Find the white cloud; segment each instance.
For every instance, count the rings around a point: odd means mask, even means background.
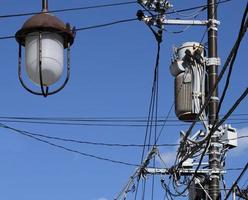
[[[173,165],[175,161],[177,152],[176,153],[176,148],[175,150],[163,153],[161,153],[161,158],[166,165],[166,167],[169,167]],[[161,164],[163,164],[162,162]]]
[[[235,156],[235,157],[247,152],[248,148],[248,138],[242,138],[238,140],[238,147],[237,147],[229,152],[232,153],[229,155]],[[245,128],[237,129],[238,137],[247,136],[248,136],[248,127],[243,127]]]
[[[102,197],[100,198],[96,199],[98,200],[108,200],[106,198]]]
[[[235,148],[230,150],[228,153],[230,156],[234,157],[238,157],[242,155],[247,153],[248,151],[248,137],[244,138],[238,139],[238,147]],[[174,149],[170,151],[161,153],[161,157],[164,162],[166,165],[166,167],[169,167],[173,165],[176,158],[177,150],[177,148]],[[247,136],[248,136],[248,127],[243,127],[245,128],[237,129],[238,137]],[[156,160],[159,161],[163,166],[163,164],[160,160]]]

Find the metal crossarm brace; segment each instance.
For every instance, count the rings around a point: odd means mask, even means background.
[[[188,20],[172,19],[162,19],[161,22],[163,25],[197,25],[204,26],[208,24],[208,20]]]
[[[127,195],[127,194],[130,190],[130,188],[131,188],[135,178],[140,179],[141,176],[146,174],[146,167],[148,166],[151,159],[158,154],[158,150],[156,146],[154,146],[150,151],[148,154],[146,158],[140,166],[140,167],[137,168],[131,177],[130,177],[128,182],[121,191],[114,199],[114,200],[125,199]]]
[[[172,173],[168,170],[170,169],[154,168],[146,168],[145,170],[147,174],[164,175],[169,175]],[[205,169],[201,169],[197,171],[197,174],[224,174],[227,172],[224,170],[213,170]],[[192,175],[196,173],[196,170],[194,169],[179,169],[178,172],[179,174],[188,176]]]

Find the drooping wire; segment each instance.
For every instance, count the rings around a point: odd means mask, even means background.
[[[83,31],[93,29],[101,28],[114,25],[117,24],[129,22],[138,20],[137,18],[133,18],[131,19],[127,19],[115,21],[107,23],[100,24],[96,25],[78,28],[77,27],[77,31]],[[51,13],[61,12],[77,10],[82,10],[94,8],[107,7],[120,5],[124,5],[128,4],[137,3],[136,1],[130,1],[132,2],[127,2],[112,4],[102,5],[85,7],[77,8],[62,9],[60,10],[48,11]],[[16,14],[4,15],[0,16],[0,18],[3,17],[1,18],[15,17],[31,15],[39,13],[33,12],[31,13],[24,13]],[[177,9],[177,13],[184,12],[201,8],[205,8],[209,5],[202,5],[200,6],[194,7],[178,10]],[[8,36],[4,36],[0,37],[0,40],[12,39],[16,39],[14,35],[10,35]],[[225,3],[233,0],[223,0],[225,1],[220,1],[216,4],[218,5],[222,3]],[[170,12],[165,13],[167,14],[172,14],[176,12],[174,11]]]
[[[179,34],[183,33],[189,29],[192,25],[190,25],[186,26],[184,29],[177,31],[171,31],[167,29],[163,29],[167,32],[173,34]],[[190,15],[190,18],[196,19],[196,17],[197,17],[205,10],[206,10],[207,7],[204,7],[202,8],[196,12],[195,11],[194,15]],[[173,8],[174,12],[177,12],[175,13],[180,14],[180,12],[178,12],[174,9]]]
[[[144,140],[144,144],[146,144],[148,138],[148,151],[149,149],[150,144],[151,140],[151,137],[154,118],[154,112],[155,110],[155,115],[157,115],[157,108],[154,109],[155,106],[156,108],[158,103],[156,99],[157,95],[158,77],[158,72],[160,56],[160,45],[162,41],[162,37],[161,32],[157,33],[149,26],[149,27],[152,31],[157,41],[157,49],[156,62],[154,70],[154,75],[153,79],[152,90],[150,99],[149,108],[148,114],[147,123]],[[142,163],[144,158],[145,152],[145,146],[143,147],[141,158],[141,163]],[[139,187],[139,183],[140,179],[138,179],[137,188],[136,186],[135,200],[137,197]],[[157,124],[157,121],[156,123],[157,117],[155,117],[155,128]],[[149,131],[149,136],[148,134]]]
[[[173,11],[178,15],[185,18],[194,18],[200,14],[202,12],[207,9],[207,7],[203,7],[201,8],[198,10],[197,10],[194,12],[190,14],[182,14],[175,9],[173,7]]]
[[[105,27],[114,25],[124,23],[135,21],[139,20],[136,18],[130,18],[128,19],[119,20],[107,23],[105,23],[97,25],[90,26],[78,28],[75,29],[77,32],[82,31],[93,29]]]
[[[111,7],[121,6],[133,4],[137,4],[137,1],[129,1],[127,2],[123,2],[107,4],[103,4],[88,6],[72,8],[58,9],[45,12],[42,13],[58,13],[72,11],[86,10],[95,9]],[[38,14],[40,14],[40,12],[30,12],[28,13],[22,13],[14,14],[0,15],[0,18],[10,18],[17,17],[28,16]]]
[[[142,144],[129,144],[111,143],[106,143],[96,142],[86,141],[71,139],[59,137],[52,136],[41,134],[39,134],[31,132],[21,130],[17,130],[26,133],[33,136],[38,137],[55,140],[65,142],[75,143],[80,144],[84,144],[96,146],[114,147],[135,147],[144,148],[144,144],[143,146]],[[179,144],[159,144],[156,146],[167,147],[172,147],[179,146]],[[244,138],[248,138],[248,136],[240,136],[240,139]],[[146,145],[145,146],[146,147],[150,146],[148,145]],[[153,145],[150,145],[152,148]]]
[[[93,121],[83,122],[67,122],[53,121],[55,122],[49,121],[43,121],[23,120],[6,120],[0,119],[0,122],[7,123],[11,123],[30,124],[51,125],[70,126],[86,126],[105,127],[129,127],[142,128],[147,126],[146,124],[142,122],[143,123],[138,122],[134,123],[135,121],[134,122],[126,123],[123,122],[117,123],[114,121],[111,123],[107,121],[106,122],[104,121],[97,123]],[[174,121],[174,123],[167,124],[165,123],[171,120],[166,121],[164,120],[159,120],[157,124],[158,125],[152,124],[153,127],[159,127],[161,128],[159,134],[164,127],[178,127],[178,126],[182,127],[189,126],[185,123],[179,123],[176,121]],[[228,122],[232,122],[232,124],[248,124],[248,119],[244,118],[245,119],[234,119],[230,118]],[[200,125],[199,123],[196,125]]]
[[[5,128],[14,132],[14,133],[19,134],[26,137],[30,138],[37,141],[48,145],[56,148],[64,150],[68,152],[74,153],[79,155],[85,157],[93,158],[98,160],[105,161],[113,163],[118,164],[135,167],[140,166],[137,164],[129,163],[125,162],[102,157],[91,154],[86,153],[76,150],[65,147],[61,145],[56,144],[47,140],[41,139],[33,135],[29,134],[28,133],[14,128],[6,125],[2,123],[0,123],[0,127]]]
[[[217,3],[211,4],[207,4],[193,7],[184,9],[176,10],[176,12],[174,11],[166,12],[166,14],[171,14],[185,12],[199,9],[204,8],[206,8],[210,5],[215,5],[219,6],[218,5],[232,1],[233,0],[224,0],[222,1],[218,1]]]
[[[227,200],[230,195],[232,192],[234,188],[235,186],[236,188],[236,186],[247,170],[248,168],[248,162],[247,162],[244,168],[238,177],[235,181],[231,188],[225,197],[224,200]]]
[[[226,82],[220,99],[218,108],[217,113],[219,114],[222,104],[226,95],[227,91],[229,85],[232,72],[235,60],[238,52],[237,51],[233,53],[232,58],[230,64],[229,70],[227,76]],[[248,23],[247,14],[248,16],[248,4],[247,2],[245,12],[242,19],[240,29],[238,36],[238,39],[236,44],[237,46],[238,49],[240,45],[242,40],[243,34],[247,31]]]
[[[127,2],[123,2],[106,4],[102,4],[89,6],[77,7],[73,8],[57,9],[48,11],[48,13],[57,13],[73,11],[85,10],[94,9],[104,8],[111,7],[122,6],[126,5],[137,4],[137,1],[129,1]],[[12,14],[0,15],[0,18],[10,18],[17,17],[28,16],[38,14],[41,12],[29,12],[27,13],[22,13]],[[190,11],[199,9],[204,8],[205,8],[209,5],[199,5],[201,6],[192,7],[169,12],[165,13],[167,14],[180,13]],[[221,4],[226,3],[233,0],[224,0],[219,2],[216,4]]]
[[[107,23],[106,23],[95,25],[84,27],[76,28],[75,31],[77,32],[84,31],[88,30],[101,28],[111,26],[118,24],[130,22],[136,21],[139,19],[135,18],[130,18],[128,19],[118,20]],[[15,39],[15,36],[13,35],[11,36],[6,36],[0,37],[0,40],[11,39]],[[59,31],[55,32],[52,33],[59,33]],[[48,34],[50,33],[45,33]]]
[[[15,122],[15,120],[26,121],[40,121],[65,122],[95,122],[104,122],[118,123],[116,122],[123,123],[133,122],[142,123],[147,123],[147,117],[116,117],[118,116],[112,117],[47,117],[21,116],[0,116],[0,120],[9,120],[13,122]],[[234,118],[229,118],[234,121],[244,120],[248,120],[247,115],[248,117],[248,113],[240,113],[238,114],[233,114]],[[168,117],[167,122],[178,122],[178,119],[175,117]],[[165,122],[164,117],[160,116],[159,116],[157,121],[160,122]],[[237,117],[243,117],[241,118],[236,118]],[[200,120],[203,121],[205,120]]]

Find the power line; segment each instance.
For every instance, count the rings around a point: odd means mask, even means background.
[[[245,173],[248,168],[248,162],[247,162],[244,168],[234,183],[229,191],[224,199],[225,200],[227,200],[230,195],[233,191],[233,190],[236,186],[242,177]]]
[[[83,126],[108,127],[138,127],[142,128],[148,126],[143,123],[144,124],[134,124],[128,123],[130,124],[118,123],[120,124],[112,123],[82,123],[76,122],[78,123],[68,122],[53,122],[47,121],[49,122],[43,121],[36,121],[18,120],[0,120],[0,122],[10,123],[14,123],[31,124],[37,124],[50,125],[54,125],[73,126]],[[185,123],[186,124],[181,123],[165,124],[160,123],[158,124],[153,124],[149,127],[162,127],[166,126],[170,127],[181,126],[179,127],[189,126]],[[234,123],[236,124],[247,124],[248,122],[248,121],[241,121],[239,122]]]
[[[224,169],[227,171],[240,171],[244,169],[244,167],[240,167],[238,168],[230,168]]]
[[[47,13],[59,13],[64,12],[75,11],[86,10],[103,8],[121,6],[135,4],[137,4],[137,1],[129,1],[127,2],[121,2],[117,3],[103,4],[87,6],[77,7],[73,8],[57,9],[48,11]],[[40,14],[40,12],[26,12],[26,13],[8,14],[4,15],[0,15],[0,18],[12,18],[16,17],[29,16],[37,14]],[[167,14],[171,14],[185,12],[195,10],[202,8],[206,8],[208,6],[206,5],[202,5],[198,6],[184,9],[177,10],[170,12],[165,13]],[[225,0],[218,3],[219,4],[227,3],[228,2],[232,0]]]
[[[226,95],[227,90],[229,85],[232,72],[235,60],[238,52],[237,51],[233,53],[232,60],[231,60],[229,69],[226,81],[222,95],[220,99],[217,113],[219,113],[223,102]],[[248,24],[248,19],[245,18],[247,18],[248,10],[248,4],[247,2],[245,12],[243,16],[241,24],[240,29],[238,36],[237,44],[237,48],[239,47],[242,40],[243,35],[244,35],[247,30]]]
[[[60,9],[53,10],[45,12],[43,13],[58,13],[72,11],[87,10],[91,9],[95,9],[111,7],[121,6],[133,4],[137,4],[137,1],[130,1],[126,2],[123,2],[107,4],[103,4],[88,6],[72,8]],[[28,16],[38,14],[40,14],[40,12],[29,12],[27,13],[10,14],[4,15],[0,15],[0,18],[10,18],[17,17]]]
[[[107,23],[100,24],[91,26],[83,27],[75,29],[76,32],[85,31],[87,30],[101,28],[106,27],[118,24],[130,22],[139,20],[136,18],[130,18],[128,19],[119,20]],[[13,39],[15,39],[15,36],[13,35],[11,36],[4,36],[0,37],[0,40]],[[45,33],[48,34],[50,33]],[[59,33],[58,31],[57,33]]]
[[[99,146],[117,147],[150,147],[148,146],[152,147],[153,145],[134,144],[128,144],[112,143],[108,143],[94,142],[78,140],[65,138],[54,136],[50,136],[42,134],[33,133],[21,130],[18,131],[20,131],[28,134],[31,135],[38,137],[40,137],[48,139],[59,140],[59,141],[75,143],[81,144],[85,144]],[[179,146],[179,144],[159,144],[156,146],[167,147],[172,147]],[[242,136],[242,138],[247,137],[248,137],[248,136]]]
[[[76,31],[82,31],[100,28],[106,27],[118,24],[130,22],[139,20],[136,18],[128,18],[130,19],[126,19],[114,21],[112,22],[95,25],[85,27],[77,28]],[[119,3],[113,4],[108,4],[95,6],[83,7],[77,8],[63,9],[59,10],[49,11],[49,13],[62,12],[76,10],[89,9],[94,8],[107,7],[119,5],[124,5],[128,4],[137,3],[137,2],[132,1],[130,2]],[[177,11],[169,12],[166,14],[178,13],[197,9],[206,7],[208,5],[203,5],[201,6],[188,8],[186,9],[182,9]],[[25,13],[8,15],[4,15],[0,16],[1,19],[1,17],[4,18],[11,17],[24,16],[28,15],[39,14],[35,12],[31,13]],[[14,35],[10,35],[8,36],[4,36],[0,37],[0,40],[12,39],[16,39]],[[232,0],[226,0],[218,3],[217,4],[225,3],[230,1]]]
[[[78,140],[74,139],[64,138],[56,136],[52,136],[43,134],[37,133],[32,132],[18,129],[15,128],[15,130],[17,130],[20,132],[27,133],[27,134],[48,139],[56,140],[64,142],[68,142],[82,144],[92,145],[99,146],[116,147],[151,147],[154,145],[134,144],[129,144],[111,143],[98,142],[86,141]],[[155,146],[162,147],[173,147],[178,146],[181,144],[177,144],[173,143],[175,144],[158,144]],[[229,140],[243,139],[248,138],[248,135],[243,135],[238,137],[230,139]],[[6,128],[4,127],[2,126],[2,128]]]
[[[202,5],[189,8],[184,9],[176,10],[170,12],[166,12],[166,14],[172,14],[177,13],[190,11],[199,9],[204,8],[206,8],[210,5],[212,4],[204,4],[206,5]],[[225,3],[232,1],[233,0],[222,0],[224,1],[220,1],[215,4],[212,5],[217,5]]]
[[[74,29],[78,32],[79,31],[83,31],[93,29],[105,27],[114,25],[124,23],[135,21],[139,20],[136,18],[128,18],[130,19],[119,20],[108,23],[107,23],[96,25],[86,27],[78,28]]]
[[[98,160],[110,162],[112,163],[125,165],[127,166],[138,167],[139,165],[131,163],[124,162],[122,161],[114,160],[107,158],[98,156],[91,154],[85,153],[77,150],[71,149],[67,147],[53,143],[49,141],[42,139],[39,138],[34,136],[35,135],[28,134],[28,133],[14,128],[6,125],[2,123],[0,123],[0,126],[3,128],[5,128],[13,131],[18,134],[28,137],[39,142],[44,143],[53,147],[64,150],[68,152],[75,153],[80,155],[84,157],[86,157],[93,158]]]
[[[0,119],[3,120],[22,120],[41,121],[50,121],[69,122],[147,122],[147,117],[138,116],[136,117],[117,117],[119,116],[111,117],[45,117],[29,116],[31,117],[25,116],[0,116]],[[165,122],[163,121],[172,122],[178,122],[179,120],[175,117],[168,117],[166,114],[166,117],[161,117],[163,116],[158,117],[157,121],[160,122]],[[231,116],[238,117],[248,116],[248,113],[241,113],[239,114],[234,114]],[[248,120],[248,118],[229,118],[234,121],[241,120]],[[201,120],[201,119],[198,121],[207,121],[205,120]],[[222,116],[224,115],[219,115]]]

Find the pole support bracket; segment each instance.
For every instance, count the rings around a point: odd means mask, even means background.
[[[217,65],[215,66],[220,66],[221,64],[221,59],[218,57],[213,57],[209,58],[206,58],[206,65],[208,66]]]

